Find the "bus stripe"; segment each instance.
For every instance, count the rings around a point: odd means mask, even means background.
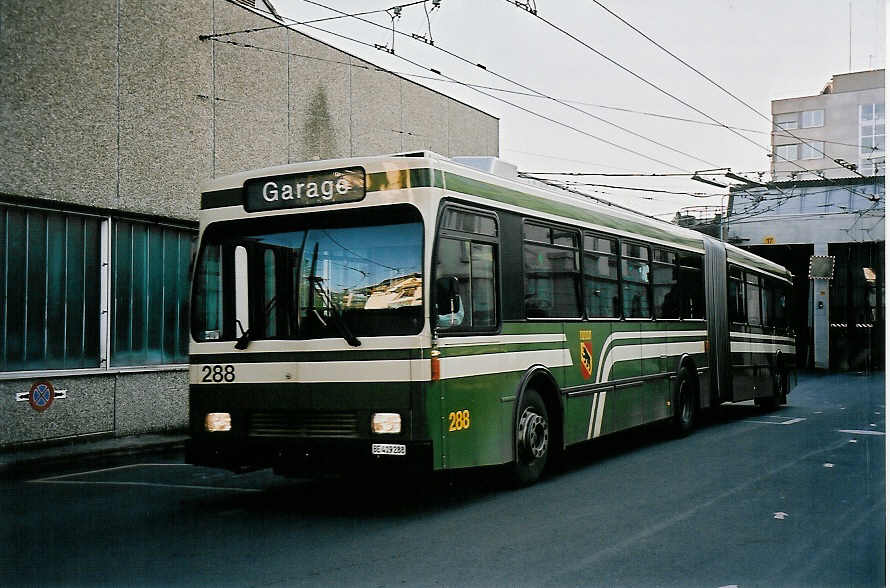
[[[596,382],[602,382],[604,377],[603,371],[607,354],[611,352],[611,346],[618,340],[653,338],[705,337],[707,336],[707,331],[701,330],[695,331],[632,331],[616,332],[609,335],[604,342],[601,351],[598,366]],[[604,375],[608,378],[608,370]],[[636,344],[629,347],[637,348]],[[661,352],[655,355],[655,357],[660,356]]]
[[[570,351],[564,349],[523,351],[508,353],[470,355],[445,358],[440,359],[441,379],[451,379],[476,375],[526,371],[531,365],[539,364],[549,367],[564,367],[573,365]]]

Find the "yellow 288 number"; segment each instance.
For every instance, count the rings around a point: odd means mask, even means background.
[[[471,421],[470,420],[470,414],[469,410],[462,410],[449,413],[449,431],[458,431],[470,428]]]

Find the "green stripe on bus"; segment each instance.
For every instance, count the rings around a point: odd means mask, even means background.
[[[197,364],[251,363],[344,361],[344,351],[339,351],[283,352],[242,352],[214,354],[194,354],[190,356],[190,363]],[[413,349],[383,350],[349,350],[347,361],[397,360],[416,359],[421,359],[421,349]]]

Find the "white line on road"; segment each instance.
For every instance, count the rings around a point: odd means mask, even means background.
[[[866,430],[838,430],[838,432],[850,434],[869,435],[881,436],[885,435],[885,432],[880,431]]]
[[[798,423],[808,420],[805,418],[794,418],[787,421],[779,422],[774,421],[752,420],[746,420],[743,422],[763,424],[784,425],[789,425]]]
[[[195,467],[190,464],[178,463],[139,463],[87,471],[48,477],[29,481],[30,482],[45,482],[59,480],[72,477],[81,476],[86,476],[101,473],[141,467],[147,467],[186,466]]]
[[[263,491],[259,489],[231,487],[204,486],[196,485],[169,484],[142,482],[110,481],[89,481],[67,480],[55,480],[47,479],[29,481],[29,483],[57,484],[62,485],[89,485],[112,486],[130,486],[153,487],[184,489],[213,490],[220,491],[247,492],[254,493]]]

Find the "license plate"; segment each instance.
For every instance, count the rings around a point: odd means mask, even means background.
[[[406,455],[406,445],[402,444],[372,444],[372,455]]]

